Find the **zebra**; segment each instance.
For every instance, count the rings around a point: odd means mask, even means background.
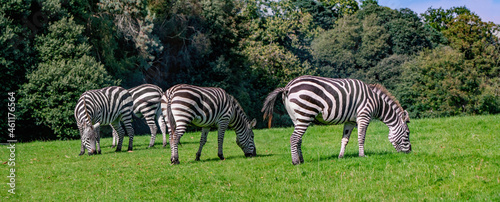
[[[151,134],[151,138],[150,143],[148,147],[153,147],[156,139],[157,127],[155,122],[155,118],[156,118],[160,127],[163,137],[163,147],[165,147],[167,143],[166,134],[166,127],[164,122],[160,105],[161,96],[163,95],[163,90],[159,87],[155,85],[149,84],[143,84],[128,90],[131,95],[133,99],[133,112],[136,117],[140,118],[144,117],[148,126],[149,126]],[[113,140],[112,147],[114,147],[118,140],[118,135],[113,127]]]
[[[223,155],[223,142],[225,130],[229,127],[235,130],[236,134],[236,143],[243,151],[246,157],[256,156],[256,150],[254,142],[254,134],[252,130],[256,123],[256,120],[249,121],[244,111],[236,99],[220,88],[210,87],[202,87],[185,84],[179,84],[168,89],[162,97],[161,105],[165,121],[170,135],[171,159],[171,164],[178,164],[178,146],[180,139],[185,132],[188,124],[192,124],[202,128],[199,150],[196,154],[196,161],[200,161],[201,152],[203,147],[207,140],[207,135],[211,126],[218,126],[218,155],[221,160],[225,159]]]
[[[351,79],[337,79],[312,76],[300,76],[289,82],[285,87],[276,89],[267,96],[261,111],[264,112],[264,119],[269,116],[269,125],[271,122],[274,103],[278,94],[282,93],[283,102],[288,113],[294,124],[295,128],[290,140],[292,161],[294,165],[304,162],[301,149],[302,137],[311,122],[315,120],[325,124],[344,124],[344,127],[339,158],[343,158],[346,146],[354,126],[358,128],[359,157],[365,156],[364,149],[365,133],[371,119],[375,118],[379,119],[390,128],[388,138],[397,151],[407,153],[411,151],[411,146],[409,136],[410,131],[407,125],[409,122],[409,116],[396,99],[382,86],[378,84],[372,85],[368,85],[359,80]]]
[[[121,151],[121,149],[125,132],[122,127],[121,121],[125,127],[126,132],[129,136],[129,141],[128,150],[131,151],[133,147],[133,142],[134,130],[131,123],[132,119],[132,112],[133,102],[132,97],[126,89],[118,86],[113,86],[95,90],[90,90],[83,93],[80,97],[76,105],[74,113],[81,137],[81,151],[79,155],[83,155],[85,152],[85,148],[89,151],[89,155],[101,153],[100,142],[99,127],[102,125],[111,125],[116,131],[119,137],[116,151]]]

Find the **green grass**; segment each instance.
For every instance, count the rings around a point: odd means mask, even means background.
[[[292,166],[288,140],[294,128],[281,128],[266,130],[254,130],[258,157],[246,158],[241,150],[235,143],[235,134],[230,130],[226,135],[224,149],[225,161],[218,161],[216,133],[211,131],[199,162],[194,161],[201,133],[187,133],[181,140],[179,151],[180,165],[170,165],[170,150],[162,147],[160,137],[153,149],[146,149],[150,136],[139,136],[135,138],[134,152],[113,152],[110,138],[101,139],[104,154],[95,156],[78,156],[81,141],[57,141],[16,144],[16,195],[8,194],[9,165],[4,163],[0,167],[0,174],[3,178],[0,193],[0,198],[28,201],[96,200],[100,201],[121,200],[230,200],[263,201],[273,200],[286,201],[299,199],[314,200],[371,200],[375,201],[438,200],[481,200],[500,201],[500,115],[411,120],[410,127],[413,152],[409,154],[397,153],[388,140],[388,128],[382,123],[376,120],[369,125],[365,146],[366,158],[358,157],[357,135],[353,134],[346,150],[346,156],[342,159],[337,158],[340,148],[342,126],[310,126],[303,139],[304,165]],[[6,162],[10,153],[4,145],[0,149],[1,161]]]

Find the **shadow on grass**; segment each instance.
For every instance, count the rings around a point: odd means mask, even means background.
[[[391,154],[393,154],[396,152],[385,151],[381,151],[383,152],[365,152],[365,156],[383,156]],[[343,159],[358,158],[359,158],[359,153],[346,153],[343,158]],[[338,154],[335,154],[331,156],[324,156],[320,157],[320,160],[329,160],[338,159]],[[363,158],[362,156],[361,158]]]
[[[276,155],[274,154],[257,154],[257,156],[253,157],[245,157],[243,153],[242,155],[230,156],[225,157],[225,160],[238,159],[244,159],[248,158],[248,159],[252,158],[269,157]],[[203,159],[203,155],[200,160],[200,162],[206,162],[221,161],[220,158],[216,157],[215,158]]]

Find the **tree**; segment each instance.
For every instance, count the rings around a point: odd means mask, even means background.
[[[469,10],[469,9],[464,6],[460,7],[453,7],[449,9],[438,8],[436,9],[431,7],[426,10],[422,15],[424,22],[440,32],[445,30],[448,29],[448,24],[455,18],[460,15],[464,14],[468,15],[475,14]]]
[[[447,29],[443,30],[443,34],[447,37],[452,47],[459,50],[465,54],[466,59],[471,59],[480,54],[484,51],[487,46],[494,45],[499,43],[499,38],[493,34],[500,31],[500,27],[492,22],[483,22],[477,15],[473,14],[460,14],[450,22],[447,25]]]
[[[59,139],[77,138],[79,135],[73,115],[76,103],[81,94],[87,90],[102,88],[108,86],[118,84],[107,73],[103,66],[97,62],[91,57],[85,55],[79,58],[64,60],[54,60],[50,62],[40,64],[36,70],[27,76],[29,82],[24,85],[21,91],[22,98],[20,102],[23,112],[31,114],[36,120],[36,124],[42,124],[52,129]]]
[[[113,0],[103,0],[98,4],[101,11],[105,14],[110,15],[114,18],[114,22],[119,32],[128,40],[130,40],[134,43],[140,55],[148,62],[140,65],[147,70],[151,66],[155,56],[163,51],[163,47],[156,35],[152,34],[154,26],[155,14],[151,12],[147,6],[147,2],[142,0],[131,0],[127,1]]]
[[[93,58],[87,55],[91,48],[87,41],[88,39],[82,35],[84,27],[78,24],[71,18],[64,17],[48,26],[47,33],[36,37],[35,42],[35,47],[41,62],[39,63],[34,71],[27,74],[27,83],[23,84],[20,93],[19,108],[22,113],[24,118],[34,118],[37,125],[43,125],[49,127],[58,138],[62,139],[79,137],[78,131],[73,116],[74,108],[79,97],[83,92],[87,90],[100,88],[111,85],[116,85],[120,82],[111,78],[107,73],[103,66]]]
[[[496,113],[500,112],[500,95],[498,89],[498,77],[492,78],[486,76],[474,62],[466,59],[465,54],[450,47],[441,47],[436,49],[424,51],[417,57],[404,65],[405,69],[403,78],[403,82],[399,90],[403,107],[408,108],[415,117],[428,117],[451,116],[461,114],[473,114]],[[495,74],[498,76],[498,67]]]
[[[359,20],[354,16],[346,16],[338,21],[336,27],[323,33],[314,40],[311,46],[313,50],[314,59],[319,67],[319,74],[328,77],[337,77],[339,78],[346,77],[355,72],[356,64],[356,55],[361,45],[362,34],[362,28],[359,24]]]
[[[36,59],[32,57],[34,51],[32,44],[32,36],[37,29],[37,25],[41,25],[41,22],[33,23],[30,10],[31,2],[15,1],[8,1],[0,0],[0,64],[1,70],[0,79],[3,83],[0,86],[0,92],[4,97],[0,102],[0,106],[7,106],[9,101],[6,96],[10,93],[14,93],[14,98],[19,99],[18,91],[20,87],[26,80],[25,73],[31,71]],[[7,118],[0,119],[0,131],[7,131]],[[0,114],[6,118],[9,112],[7,107],[0,107]],[[22,119],[16,118],[16,130],[22,126]],[[1,135],[0,142],[6,142],[7,136]],[[18,129],[14,134],[20,134]],[[19,117],[19,112],[14,113]],[[20,108],[16,106],[16,111]],[[14,103],[18,103],[17,99]]]

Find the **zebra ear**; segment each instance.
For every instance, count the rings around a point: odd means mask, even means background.
[[[251,127],[249,128],[254,128],[257,122],[255,118],[251,121],[251,122],[249,126]]]
[[[403,118],[406,123],[410,123],[410,119],[409,114],[406,110],[403,112]]]

